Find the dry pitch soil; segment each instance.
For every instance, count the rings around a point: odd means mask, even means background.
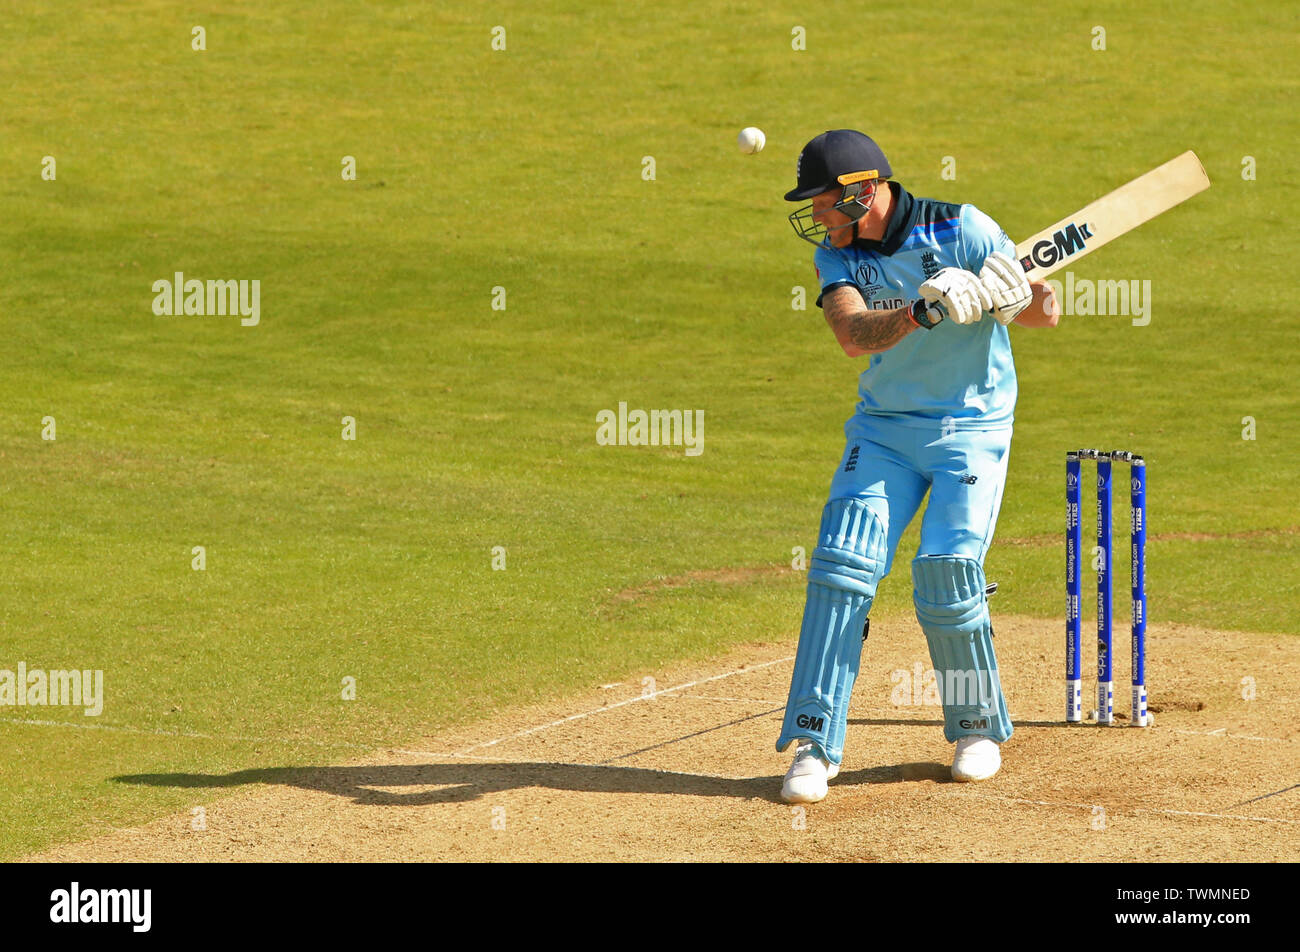
[[[704,664],[650,672],[542,706],[501,712],[468,728],[374,752],[352,763],[287,769],[274,765],[233,775],[150,777],[141,782],[188,786],[206,813],[206,830],[194,830],[190,811],[47,851],[30,859],[100,861],[383,861],[387,860],[840,861],[1296,861],[1300,850],[1300,639],[1154,624],[1148,635],[1148,684],[1156,724],[1148,729],[1061,724],[1063,631],[1061,623],[995,615],[997,649],[1015,728],[997,777],[976,785],[949,780],[950,753],[937,706],[891,703],[894,672],[929,666],[923,637],[912,618],[875,619],[852,709],[843,771],[822,803],[795,809],[778,798],[789,756],[773,749],[792,666],[793,643],[750,645]],[[1116,714],[1127,717],[1127,629],[1116,635]]]

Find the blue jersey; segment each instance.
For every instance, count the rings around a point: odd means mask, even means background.
[[[953,429],[983,430],[1010,427],[1018,392],[1008,330],[987,314],[979,322],[962,326],[946,320],[929,330],[915,330],[885,352],[872,355],[860,378],[858,414],[886,417],[906,426],[931,427],[938,421]],[[843,250],[824,245],[816,249],[815,262],[821,284],[818,306],[827,291],[850,284],[858,289],[869,309],[888,310],[904,307],[920,296],[919,285],[945,267],[959,267],[978,274],[987,255],[998,250],[1015,259],[1014,244],[992,219],[974,206],[913,197],[896,183],[889,182],[895,205],[881,241],[859,240]]]

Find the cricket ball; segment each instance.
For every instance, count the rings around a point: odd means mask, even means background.
[[[755,127],[744,127],[737,136],[737,145],[740,151],[745,154],[754,154],[762,151],[765,145],[765,135],[762,130]]]

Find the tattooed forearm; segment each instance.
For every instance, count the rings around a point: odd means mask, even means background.
[[[866,351],[872,353],[884,351],[892,347],[917,326],[911,319],[906,308],[889,311],[868,311],[853,321],[850,326],[850,337],[856,345]]]
[[[865,308],[861,295],[855,287],[845,286],[828,293],[823,299],[823,308],[826,319],[844,348],[857,354],[882,352],[892,347],[916,327],[906,308],[887,311],[872,311]]]

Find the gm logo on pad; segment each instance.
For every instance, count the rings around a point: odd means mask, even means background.
[[[817,731],[824,730],[824,718],[820,717],[815,717],[804,714],[799,714],[796,719],[796,723],[799,728]]]

